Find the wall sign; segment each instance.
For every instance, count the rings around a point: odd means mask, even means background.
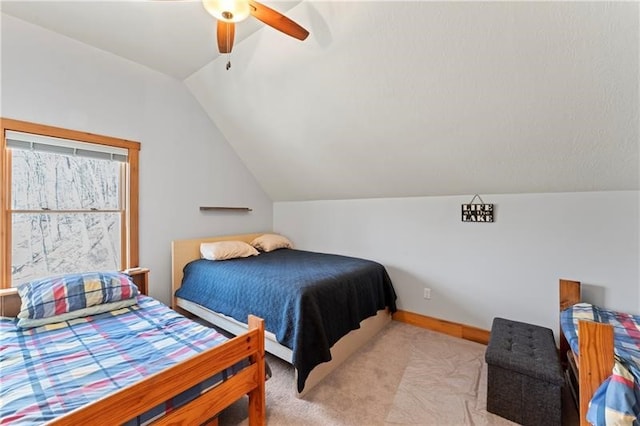
[[[494,221],[494,204],[485,204],[478,194],[474,195],[474,196],[469,204],[462,204],[461,212],[462,222],[478,222],[485,223]],[[473,203],[477,197],[480,202],[478,203]]]

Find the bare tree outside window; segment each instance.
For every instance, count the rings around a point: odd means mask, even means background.
[[[16,286],[25,281],[54,274],[99,270],[116,270],[121,268],[121,230],[122,222],[121,190],[122,162],[26,150],[13,150],[12,155],[12,191],[11,198],[12,220],[12,250],[11,267],[12,285]]]

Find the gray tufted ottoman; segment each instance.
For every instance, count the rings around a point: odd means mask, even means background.
[[[485,355],[488,368],[487,411],[524,425],[561,425],[562,419],[562,388],[564,381],[552,330],[547,328],[500,318],[494,318],[489,342]]]

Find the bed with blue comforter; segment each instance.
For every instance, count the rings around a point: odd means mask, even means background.
[[[221,343],[228,339],[216,331],[185,318],[154,299],[140,295],[136,305],[103,313],[30,328],[18,328],[16,318],[0,317],[0,424],[32,425],[45,423],[114,392]],[[238,367],[234,366],[184,392],[173,399],[132,420],[129,424],[143,424],[164,414],[232,375]]]
[[[344,335],[360,327],[360,322],[387,307],[392,312],[396,311],[396,295],[387,272],[383,265],[373,261],[345,256],[290,249],[281,249],[251,257],[219,261],[200,259],[189,262],[184,269],[182,284],[176,293],[177,297],[196,303],[210,310],[233,318],[241,322],[250,314],[259,316],[265,320],[265,328],[276,336],[279,343],[291,349],[293,353],[292,363],[298,371],[297,390],[302,392],[306,380],[311,370],[321,363],[331,360],[330,348]]]
[[[612,325],[614,336],[614,353],[615,361],[611,376],[605,380],[595,393],[591,401],[587,415],[587,420],[594,425],[640,425],[640,317],[628,314],[605,309],[586,303],[578,303],[561,312],[560,316],[561,326],[563,332],[574,353],[578,354],[578,324],[580,320],[594,321]]]

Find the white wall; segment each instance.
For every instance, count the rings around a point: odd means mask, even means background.
[[[181,83],[143,67],[3,14],[1,18],[1,116],[141,141],[141,264],[151,268],[151,294],[165,302],[169,300],[170,240],[217,234],[274,229],[291,237],[300,248],[354,255],[378,260],[387,266],[397,289],[401,309],[489,329],[493,316],[503,316],[556,327],[557,279],[562,277],[578,279],[586,283],[587,297],[597,303],[634,312],[640,311],[639,268],[640,202],[637,191],[482,196],[486,202],[496,203],[496,224],[460,223],[460,204],[468,202],[471,196],[296,202],[283,202],[273,205],[221,135]],[[255,210],[249,214],[200,214],[197,207],[204,204],[247,205]],[[426,302],[421,296],[425,286],[432,288],[432,299]]]
[[[635,191],[514,195],[482,195],[484,202],[496,204],[495,223],[462,223],[460,215],[461,204],[470,202],[471,196],[429,197],[328,201],[274,202],[274,230],[290,237],[298,248],[364,257],[380,262],[387,267],[397,292],[399,309],[488,329],[494,316],[500,316],[542,325],[557,330],[558,278],[576,279],[584,283],[586,300],[640,314],[638,265],[639,259],[639,193]],[[432,289],[432,300],[423,299],[424,286]]]
[[[140,264],[151,268],[150,294],[167,303],[170,295],[170,242],[174,239],[221,234],[269,230],[272,224],[272,203],[201,108],[181,82],[126,60],[3,14],[1,18],[2,44],[2,115],[6,117],[133,140],[141,142],[140,167]],[[200,214],[199,205],[249,206],[254,209],[252,213]]]

